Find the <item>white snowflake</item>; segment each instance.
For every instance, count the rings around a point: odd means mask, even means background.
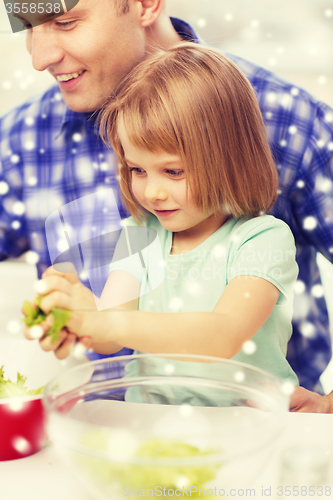
[[[296,186],[301,189],[305,186],[305,184],[304,180],[299,180],[298,182],[297,180]]]
[[[295,389],[295,384],[288,380],[286,380],[282,383],[281,388],[281,392],[285,395],[289,396],[293,393]]]
[[[24,145],[25,149],[28,151],[32,151],[35,147],[35,143],[31,140],[27,140]]]
[[[257,349],[257,347],[254,341],[252,340],[248,340],[250,341],[246,341],[243,345],[242,350],[245,354],[249,355],[254,354],[254,353]]]
[[[0,184],[0,195],[4,195],[8,193],[9,189],[9,187],[7,183],[3,181],[1,181]]]
[[[82,134],[80,133],[74,133],[72,137],[73,141],[76,142],[81,142],[82,140]]]
[[[17,220],[14,220],[11,224],[12,228],[15,230],[19,229],[21,227],[21,223]]]
[[[32,126],[34,123],[34,119],[31,117],[27,117],[25,120],[25,124],[29,126]]]
[[[36,177],[32,176],[27,179],[27,183],[29,186],[33,186],[37,185],[38,181]]]
[[[16,201],[13,205],[12,208],[12,212],[16,215],[23,215],[23,214],[25,211],[25,207],[24,203],[20,201]]]
[[[333,184],[331,180],[329,178],[325,177],[321,177],[317,179],[316,184],[316,189],[324,193],[328,193],[332,191]]]
[[[224,17],[225,21],[230,22],[234,19],[234,15],[232,13],[228,12],[229,13],[226,13]]]
[[[328,112],[325,116],[325,120],[328,122],[333,122],[333,112]]]
[[[272,104],[276,102],[277,98],[277,94],[273,92],[269,92],[267,95],[266,100],[267,98],[268,103],[271,103]]]
[[[245,375],[243,371],[238,371],[234,374],[234,378],[236,382],[242,383],[245,379]]]
[[[172,310],[176,311],[181,309],[183,305],[183,303],[182,299],[177,297],[173,297],[169,302],[169,308]]]
[[[320,75],[317,79],[318,84],[321,85],[325,85],[327,82],[327,77],[324,75]]]
[[[30,444],[25,438],[21,437],[16,437],[15,439],[14,437],[13,444],[14,448],[20,453],[26,453],[30,450],[31,446]]]
[[[12,84],[9,80],[5,80],[2,85],[3,89],[6,90],[10,90],[12,88]]]
[[[66,239],[59,239],[57,243],[57,248],[59,251],[60,252],[64,252],[68,250],[69,248],[69,247],[68,243]]]
[[[188,404],[184,404],[180,406],[179,411],[180,415],[184,418],[188,418],[188,417],[192,416],[193,412],[193,408],[189,405]]]
[[[11,157],[11,162],[15,164],[19,162],[20,161],[20,157],[16,154],[13,154]]]
[[[290,126],[288,130],[291,135],[295,135],[296,134],[298,130],[296,126],[295,125],[291,125],[293,126]]]
[[[295,87],[291,88],[290,92],[292,96],[298,96],[299,94],[299,89]]]
[[[7,323],[7,331],[12,334],[16,334],[20,332],[21,330],[21,323],[17,320],[12,320]]]
[[[297,280],[294,285],[294,290],[295,294],[303,294],[305,292],[306,288],[306,287],[305,283],[301,280]]]
[[[207,23],[207,20],[204,18],[200,18],[198,19],[197,20],[197,25],[199,28],[203,28],[206,27]]]
[[[260,27],[260,23],[259,20],[255,19],[253,19],[250,24],[252,28],[255,28],[256,29]]]
[[[316,285],[314,285],[311,289],[311,294],[316,298],[320,298],[324,296],[324,290],[322,285],[318,284]]]
[[[307,321],[303,321],[300,326],[300,330],[303,336],[307,338],[313,338],[315,335],[315,328],[313,324]]]
[[[100,166],[101,171],[107,171],[109,168],[109,166],[107,162],[102,162]]]
[[[175,372],[175,368],[173,364],[171,363],[167,363],[165,366],[164,370],[167,375],[170,375],[174,373]]]
[[[31,250],[30,249],[27,253],[26,251],[25,258],[26,262],[30,264],[37,264],[39,260],[39,255],[35,252]]]
[[[304,218],[303,223],[303,228],[306,230],[312,230],[316,228],[318,223],[317,222],[316,218],[312,216],[307,216],[309,217]]]

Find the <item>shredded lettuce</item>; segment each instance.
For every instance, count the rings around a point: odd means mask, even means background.
[[[45,385],[37,389],[30,390],[25,386],[27,378],[19,373],[17,373],[17,381],[13,383],[10,379],[4,380],[4,365],[0,369],[0,398],[19,397],[23,396],[36,395],[40,394],[43,392]]]
[[[215,479],[218,469],[224,464],[220,462],[211,464],[192,466],[138,465],[122,463],[116,463],[100,458],[83,455],[76,455],[75,460],[77,465],[81,466],[85,473],[107,493],[111,494],[114,487],[119,493],[125,486],[138,489],[153,489],[158,486],[173,490],[183,486],[202,486],[209,481]],[[133,457],[158,458],[170,458],[203,457],[222,450],[212,449],[203,451],[196,447],[180,441],[170,441],[154,438],[141,443],[134,453]],[[79,442],[88,447],[103,450],[107,450],[108,437],[104,431],[85,434]]]
[[[54,323],[45,334],[46,337],[52,335],[51,341],[54,342],[58,340],[61,331],[67,323],[71,317],[71,311],[66,309],[57,308],[53,308],[51,312],[54,318]],[[23,310],[25,314],[25,318],[22,319],[29,328],[42,323],[46,319],[46,315],[40,307],[40,303],[41,297],[37,296],[35,299],[36,308],[33,307],[29,301],[25,301],[23,305]]]

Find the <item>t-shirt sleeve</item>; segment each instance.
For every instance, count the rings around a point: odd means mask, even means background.
[[[292,298],[293,286],[298,274],[298,267],[296,263],[295,256],[296,252],[294,238],[288,225],[282,221],[271,216],[263,216],[248,220],[245,224],[236,225],[233,230],[231,249],[229,255],[227,269],[227,283],[232,279],[236,277],[245,275],[262,278],[270,282],[278,288],[281,293],[277,303],[280,304]]]

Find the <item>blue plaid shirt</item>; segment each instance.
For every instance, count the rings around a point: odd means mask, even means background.
[[[332,182],[333,160],[333,110],[310,96],[307,92],[246,60],[227,54],[245,73],[255,89],[265,122],[269,141],[275,158],[280,180],[279,196],[271,212],[290,226],[296,239],[299,276],[295,291],[293,333],[288,350],[288,360],[300,379],[300,384],[309,389],[321,391],[319,378],[331,357],[331,346],[327,311],[316,260],[316,253],[320,252],[331,261],[333,260],[333,186]],[[30,248],[40,256],[37,265],[39,275],[52,264],[45,235],[45,220],[49,215],[65,205],[86,196],[111,188],[117,193],[113,154],[100,140],[93,118],[88,115],[73,112],[64,105],[58,86],[54,86],[43,94],[32,98],[0,119],[0,259],[19,255]],[[73,222],[73,231],[81,231],[85,240],[100,234],[119,219],[119,214],[100,204],[96,195],[93,204],[87,202],[86,213],[79,213]],[[52,256],[67,248],[60,228],[55,227],[53,240],[48,242]],[[173,19],[174,26],[185,39],[199,41],[187,23]],[[94,270],[99,276],[99,292],[103,289],[107,274],[107,265]],[[84,272],[80,272],[82,281],[89,286]],[[124,210],[120,207],[120,217],[126,216]],[[124,349],[122,353],[132,352]]]

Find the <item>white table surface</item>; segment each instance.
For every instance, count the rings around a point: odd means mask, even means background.
[[[49,445],[33,456],[18,460],[4,462],[0,462],[0,500],[93,500],[93,498],[69,471],[58,456],[53,445]],[[333,415],[307,414],[289,413],[287,417],[285,430],[278,443],[275,454],[252,486],[256,488],[256,497],[266,498],[262,493],[262,485],[266,488],[272,485],[272,494],[270,498],[282,498],[274,496],[277,484],[279,484],[278,471],[279,458],[284,449],[291,444],[298,444],[321,445],[325,451],[333,450]],[[332,499],[333,495],[321,497],[327,500]],[[333,483],[333,477],[331,473],[329,485]],[[314,500],[320,500],[319,497],[313,496]]]

